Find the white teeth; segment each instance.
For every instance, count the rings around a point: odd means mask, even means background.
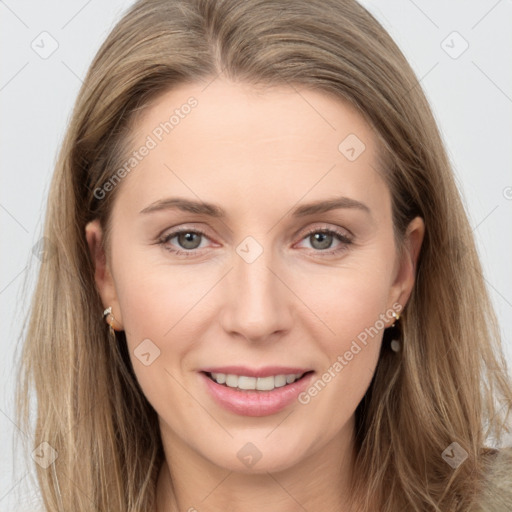
[[[229,387],[234,388],[238,388],[244,390],[249,390],[270,391],[277,387],[281,387],[294,382],[300,378],[304,374],[290,374],[288,375],[282,374],[274,376],[262,377],[239,376],[231,374],[215,373],[211,373],[211,378],[219,384],[224,384]]]
[[[256,389],[257,381],[258,380],[254,377],[240,376],[238,378],[238,386],[240,389],[249,390],[253,389],[252,390]]]
[[[277,387],[281,387],[285,385],[286,385],[286,375],[278,375],[274,377],[274,386]]]
[[[267,377],[261,377],[257,378],[256,386],[252,389],[256,389],[262,391],[269,391],[273,390],[275,386],[274,382],[274,378],[273,376],[269,376]]]
[[[226,380],[225,384],[229,387],[237,387],[238,383],[238,376],[230,374],[229,374],[225,376]]]
[[[226,381],[226,374],[216,373],[217,374],[212,374],[212,376],[215,375],[214,379],[220,384],[224,384]]]

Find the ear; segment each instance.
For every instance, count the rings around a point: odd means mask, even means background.
[[[414,285],[417,265],[419,255],[424,236],[425,226],[423,219],[420,217],[416,217],[409,223],[404,236],[403,249],[400,255],[395,279],[391,288],[390,299],[391,304],[398,303],[404,308],[410,297]]]
[[[113,277],[110,270],[106,255],[104,251],[102,243],[103,237],[103,231],[99,220],[95,219],[87,224],[85,228],[85,234],[95,271],[94,275],[97,288],[100,295],[105,309],[111,306],[114,319],[112,326],[115,330],[122,330],[122,317],[118,301]]]

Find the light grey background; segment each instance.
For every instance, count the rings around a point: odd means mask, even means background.
[[[13,422],[14,353],[19,345],[18,334],[27,310],[38,262],[31,250],[41,236],[42,218],[49,182],[63,136],[82,78],[99,46],[131,1],[76,0],[65,2],[50,0],[45,2],[0,0],[0,40],[2,55],[0,68],[1,152],[0,222],[1,226],[0,295],[1,340],[0,377],[0,511],[35,510],[34,492],[29,486],[29,470],[22,465],[13,474],[13,462],[22,460],[22,453],[13,453],[13,435],[22,435]],[[449,152],[474,230],[484,267],[486,280],[500,320],[508,361],[512,363],[512,273],[511,269],[512,233],[510,222],[512,211],[512,68],[510,64],[512,52],[512,0],[506,0],[384,0],[362,0],[363,4],[379,19],[405,53],[429,99]],[[57,43],[59,47],[49,56],[45,54]]]

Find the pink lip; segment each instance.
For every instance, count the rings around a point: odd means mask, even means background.
[[[269,366],[257,369],[253,369],[245,366],[224,366],[222,367],[215,367],[203,368],[199,370],[208,373],[219,373],[230,374],[239,376],[260,377],[265,377],[279,375],[283,374],[287,375],[294,374],[302,374],[312,370],[311,368],[286,367],[282,366]]]
[[[217,404],[232,412],[240,415],[256,417],[265,416],[277,413],[292,403],[297,400],[298,395],[308,387],[314,375],[314,371],[291,384],[276,388],[271,391],[243,390],[228,387],[217,383],[210,379],[206,373],[200,372],[199,374],[205,385],[207,390]],[[290,371],[288,368],[286,372],[270,372],[270,376],[285,373],[302,373],[302,371]],[[231,373],[237,375],[232,370],[228,372],[224,369],[218,373]],[[245,373],[239,373],[242,375],[255,376]],[[265,369],[267,377],[269,374],[267,369]],[[244,368],[244,372],[248,370]]]

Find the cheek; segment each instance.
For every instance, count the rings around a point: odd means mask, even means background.
[[[307,392],[302,403],[309,404],[310,410],[321,417],[331,414],[335,425],[342,424],[353,413],[369,386],[377,365],[380,351],[383,331],[391,319],[388,303],[392,273],[392,261],[383,257],[360,258],[357,264],[348,265],[316,275],[314,279],[307,279],[307,285],[299,286],[300,278],[295,281],[298,293],[317,315],[321,321],[314,322],[318,327],[310,330],[311,337],[323,355],[323,366],[314,385]]]
[[[392,269],[383,257],[374,259],[362,258],[355,264],[349,264],[310,275],[298,274],[294,281],[294,290],[317,316],[322,327],[317,338],[325,343],[329,353],[342,350],[361,334],[372,328],[382,332],[384,326],[381,315],[386,313],[390,293],[392,277]]]
[[[156,373],[158,369],[165,373],[165,369],[172,370],[181,360],[184,354],[194,346],[194,340],[198,339],[194,332],[198,325],[194,315],[200,308],[200,303],[205,294],[215,281],[216,275],[204,276],[200,280],[188,268],[148,264],[143,255],[137,255],[134,251],[127,257],[121,259],[116,267],[115,279],[117,296],[122,314],[123,328],[126,334],[128,349],[134,370],[143,389],[152,389],[159,385]],[[152,360],[154,352],[158,356],[150,366],[145,366],[137,356],[145,345],[148,349],[143,352],[149,352]]]
[[[123,326],[134,342],[139,338],[152,336],[163,341],[172,336],[172,331],[177,324],[181,330],[189,321],[188,311],[201,300],[216,279],[216,269],[204,270],[200,273],[192,266],[167,264],[165,260],[165,250],[157,247],[145,248],[130,247],[125,253],[129,255],[118,258],[115,276],[117,295],[123,315]]]
[[[322,354],[322,367],[312,384],[299,398],[299,403],[303,404],[305,417],[316,417],[325,427],[321,439],[328,438],[334,435],[351,418],[370,385],[379,359],[384,323],[379,315],[386,314],[387,289],[384,283],[377,284],[373,279],[360,279],[348,278],[339,280],[336,292],[323,295],[322,302],[317,304],[318,311],[322,311],[322,319],[334,333],[329,331],[323,326],[313,333],[316,347]]]
[[[125,273],[119,272],[118,300],[123,314],[123,322],[129,354],[136,378],[146,398],[160,415],[171,409],[179,420],[186,421],[186,410],[192,410],[194,403],[190,396],[179,383],[182,379],[181,367],[190,351],[194,349],[197,340],[202,339],[197,331],[198,323],[193,321],[196,309],[191,309],[205,294],[207,283],[195,283],[186,273],[157,267],[139,273],[125,266]]]

